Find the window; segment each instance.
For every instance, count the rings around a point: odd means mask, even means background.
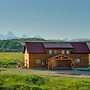
[[[65,50],[63,50],[62,49],[61,54],[65,54]]]
[[[49,50],[49,54],[53,54],[53,51],[51,50]]]
[[[66,54],[70,54],[70,51],[68,50],[66,50]]]
[[[47,53],[52,54],[57,54],[57,50],[49,50],[49,52]]]
[[[80,63],[80,58],[76,58],[75,62],[78,63]]]
[[[54,50],[54,54],[57,54],[57,50]]]
[[[40,59],[36,59],[36,64],[41,64],[41,60]]]

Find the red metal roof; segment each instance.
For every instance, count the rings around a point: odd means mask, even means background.
[[[44,47],[42,42],[25,42],[25,46],[27,49],[28,53],[45,53]],[[25,52],[25,51],[24,50],[24,52]]]
[[[45,49],[46,48],[73,48],[72,45],[68,42],[60,42],[62,43],[58,42],[44,42]]]
[[[62,43],[56,42],[50,43],[52,42],[25,42],[24,49],[23,53],[25,53],[25,49],[27,48],[27,52],[30,53],[45,53],[45,48],[63,48],[61,49],[68,48],[68,49],[71,48],[72,49],[72,53],[90,53],[90,51],[86,43],[84,42],[66,42]]]
[[[73,47],[73,53],[90,53],[89,49],[86,43],[87,42],[71,42],[71,43]]]

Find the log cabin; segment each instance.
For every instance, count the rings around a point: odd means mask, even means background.
[[[24,53],[24,64],[26,68],[45,68],[53,70],[54,69],[67,69],[82,68],[88,68],[89,66],[89,55],[90,51],[86,43],[87,42],[25,42],[23,53]]]

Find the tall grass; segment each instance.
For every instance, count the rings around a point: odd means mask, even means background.
[[[16,67],[16,63],[17,63],[21,62],[20,63],[24,62],[24,60],[23,53],[21,52],[0,52],[0,67],[8,68],[6,67],[10,68],[8,67]]]
[[[29,75],[21,75],[5,74],[0,74],[0,90],[90,90],[90,79],[75,78],[59,77],[45,76]]]

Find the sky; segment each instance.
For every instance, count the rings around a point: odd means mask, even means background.
[[[90,0],[0,0],[0,33],[5,34],[9,31],[12,31],[17,36],[21,36],[22,34],[26,34],[30,37],[37,36],[35,35],[39,35],[42,37],[46,39],[66,39],[85,38],[90,38]]]

